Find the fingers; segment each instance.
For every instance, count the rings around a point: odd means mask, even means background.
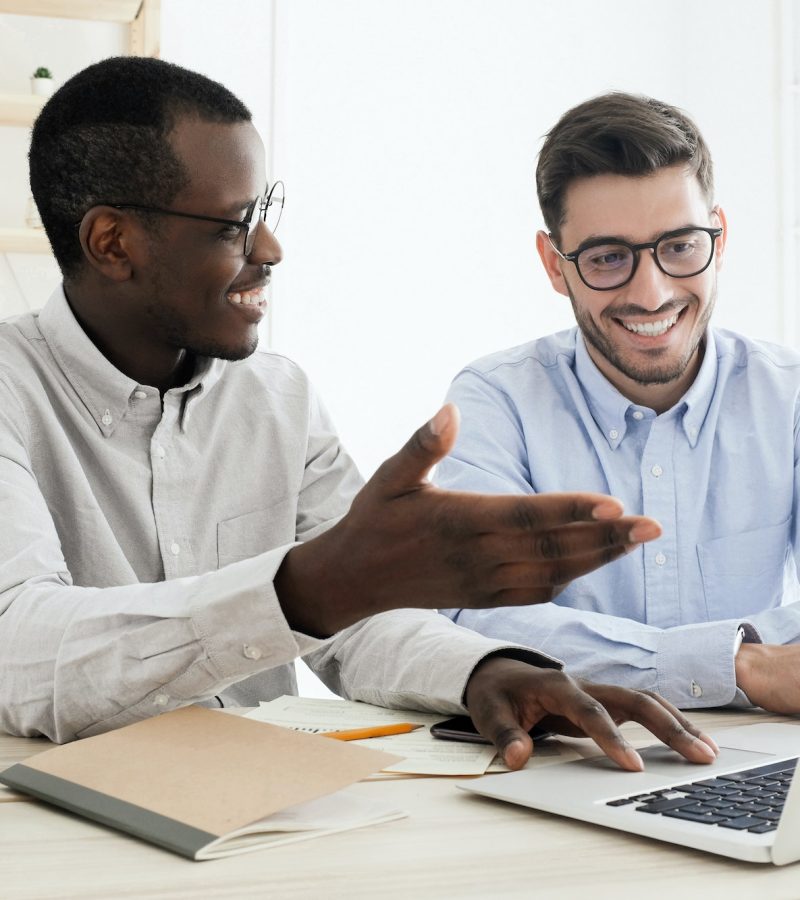
[[[455,443],[458,432],[460,417],[458,407],[451,403],[443,405],[434,417],[416,431],[398,453],[389,458],[378,468],[373,479],[393,496],[401,495],[416,488],[426,480],[431,468],[451,451]]]
[[[569,726],[558,729],[565,732],[573,731],[594,739],[604,752],[622,768],[637,771],[643,768],[641,758],[623,737],[609,714],[599,701],[580,688],[574,680],[562,672],[550,669],[540,669],[517,661],[495,657],[482,662],[468,682],[466,700],[473,721],[481,733],[493,742],[510,768],[521,768],[532,752],[532,743],[526,730],[545,716],[556,717]]]
[[[614,522],[600,523],[581,523],[552,530],[535,536],[519,535],[511,537],[496,535],[484,535],[475,549],[465,553],[473,570],[481,573],[475,580],[483,587],[483,592],[464,596],[461,605],[467,607],[474,603],[479,605],[510,606],[548,602],[571,581],[613,561],[633,549],[632,539],[650,540],[662,534],[658,522],[640,517],[629,517]]]
[[[633,719],[647,728],[663,742],[692,762],[701,763],[709,763],[715,760],[719,752],[719,748],[714,740],[699,729],[666,699],[655,693],[647,691],[638,691],[637,696],[637,705],[636,709],[640,714]]]
[[[595,741],[604,753],[622,768],[631,771],[641,771],[645,768],[641,757],[631,744],[625,739],[604,705],[588,692],[581,689],[572,679],[562,675],[562,679],[553,695],[547,699],[548,711],[566,719],[581,732]]]
[[[626,516],[615,520],[599,522],[582,522],[564,525],[533,533],[521,532],[508,534],[502,533],[485,534],[481,538],[482,548],[488,555],[498,557],[515,555],[520,559],[558,560],[591,554],[604,548],[624,548],[658,538],[662,532],[661,526],[656,520],[641,516]]]
[[[470,708],[470,713],[476,726],[482,735],[493,743],[504,762],[511,770],[522,768],[531,756],[533,749],[533,742],[527,731],[521,726],[516,712],[511,703],[501,691],[494,691],[482,697],[481,703]]]

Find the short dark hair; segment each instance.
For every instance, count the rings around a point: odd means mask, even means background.
[[[698,180],[711,209],[713,205],[713,166],[708,148],[696,125],[682,110],[650,97],[619,92],[611,92],[586,101],[566,112],[547,135],[539,157],[536,173],[537,192],[546,227],[557,239],[565,218],[565,195],[570,182],[578,178],[602,174],[641,176],[651,174],[662,168],[683,163]]]
[[[210,122],[235,122],[252,120],[249,109],[223,85],[190,70],[157,59],[140,57],[111,57],[88,67],[66,82],[47,102],[34,124],[29,155],[31,189],[57,262],[65,277],[78,273],[83,259],[76,224],[94,204],[127,202],[156,206],[166,206],[189,181],[189,175],[172,149],[167,136],[181,116],[195,116]]]

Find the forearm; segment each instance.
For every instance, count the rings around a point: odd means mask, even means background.
[[[740,620],[697,624],[661,629],[628,619],[549,604],[503,611],[459,610],[455,621],[495,639],[503,638],[531,646],[563,659],[568,673],[597,682],[620,685],[631,689],[655,691],[681,708],[696,708],[747,703],[746,699],[736,688],[733,652]],[[752,639],[758,640],[757,632],[751,631]]]
[[[210,697],[241,679],[287,662],[317,646],[318,642],[292,631],[283,616],[270,582],[287,548],[282,548],[204,575],[154,584],[136,584],[103,589],[74,587],[49,577],[33,580],[1,596],[8,606],[0,617],[0,728],[23,736],[42,734],[58,742],[89,735]]]
[[[463,700],[467,683],[477,665],[490,654],[506,651],[515,658],[543,667],[559,667],[559,660],[507,641],[496,641],[454,625],[435,613],[422,610],[404,609],[375,616],[342,632],[306,658],[310,666],[334,691],[352,699],[395,708],[409,708],[453,714],[464,711]]]

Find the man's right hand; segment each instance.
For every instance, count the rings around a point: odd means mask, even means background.
[[[619,500],[595,493],[560,493],[532,495],[489,495],[445,491],[434,486],[426,479],[432,467],[452,450],[458,432],[458,409],[450,403],[415,433],[397,454],[385,461],[356,497],[348,514],[326,533],[289,551],[274,581],[285,616],[293,628],[322,638],[370,615],[397,608],[496,607],[548,602],[570,581],[616,559],[640,543],[659,537],[662,529],[654,519],[624,515]]]
[[[735,667],[737,685],[747,696],[751,703],[773,713],[788,715],[800,714],[800,644],[774,645],[751,643],[743,643],[736,656]]]

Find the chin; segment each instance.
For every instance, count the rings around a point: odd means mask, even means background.
[[[221,359],[231,361],[237,361],[245,359],[252,355],[257,348],[259,340],[257,333],[245,340],[237,342],[198,341],[187,347],[194,355]]]

